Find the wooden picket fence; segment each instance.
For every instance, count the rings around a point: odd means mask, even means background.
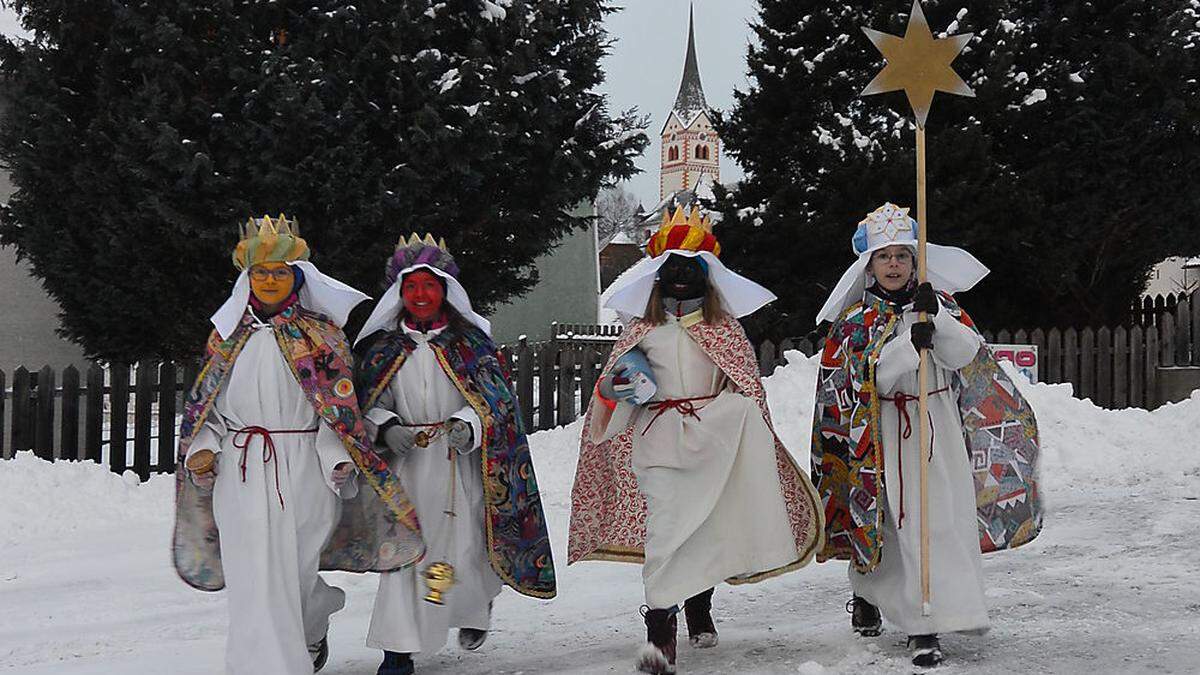
[[[1099,406],[1109,408],[1137,407],[1151,409],[1161,405],[1158,380],[1160,368],[1187,366],[1200,368],[1200,291],[1189,296],[1177,296],[1163,305],[1171,308],[1167,311],[1150,311],[1145,323],[1125,326],[1077,329],[1051,329],[983,331],[989,342],[1038,345],[1039,355],[1039,379],[1045,383],[1071,383],[1076,397],[1090,399]]]
[[[1160,294],[1153,296],[1143,296],[1141,300],[1133,303],[1130,312],[1130,321],[1133,325],[1142,326],[1156,325],[1162,315],[1174,313],[1180,301],[1190,298],[1187,292],[1178,293]],[[1195,301],[1189,301],[1194,308]]]
[[[58,373],[48,365],[35,373],[18,367],[9,382],[0,371],[0,458],[9,459],[17,452],[30,451],[49,460],[84,460],[103,463],[119,474],[130,468],[145,481],[151,474],[173,472],[177,429],[185,391],[196,378],[197,364],[154,363],[89,367],[84,375],[71,366]],[[1138,407],[1153,408],[1160,404],[1157,379],[1159,367],[1200,365],[1200,311],[1193,311],[1200,294],[1178,299],[1171,311],[1155,315],[1152,323],[1108,328],[983,331],[989,342],[1038,345],[1040,380],[1053,383],[1071,382],[1077,395],[1109,408]],[[562,324],[553,334],[557,339],[541,342],[522,341],[501,348],[509,361],[512,379],[526,431],[544,430],[573,422],[589,405],[597,379],[620,331]],[[766,341],[757,347],[760,370],[765,376],[784,363],[788,350],[813,355],[816,347],[814,336],[773,342]]]
[[[173,472],[178,418],[185,391],[195,379],[198,371],[197,364],[147,362],[134,365],[117,364],[109,367],[93,364],[83,376],[73,365],[62,370],[61,377],[49,365],[34,373],[21,366],[13,372],[11,384],[6,383],[6,374],[0,371],[0,423],[0,458],[9,459],[17,452],[29,451],[47,460],[86,460],[105,464],[118,474],[130,468],[144,481],[153,473]]]

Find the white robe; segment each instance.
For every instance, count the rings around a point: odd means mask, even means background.
[[[685,326],[700,319],[697,312],[679,319],[670,316],[638,343],[653,371],[658,388],[655,400],[678,399],[717,395],[713,400],[695,402],[697,418],[669,408],[655,420],[656,412],[643,407],[635,424],[632,467],[647,503],[644,578],[646,602],[651,608],[668,608],[731,577],[761,573],[793,563],[799,559],[778,477],[774,438],[754,400],[736,391],[725,376],[687,332]]]
[[[455,519],[446,516],[450,475],[447,436],[439,435],[425,448],[413,448],[403,457],[393,457],[389,462],[416,510],[427,551],[422,563],[394,572],[382,574],[366,642],[371,647],[400,653],[437,652],[446,642],[449,628],[460,627],[488,630],[490,623],[490,604],[501,588],[501,581],[490,565],[483,516],[482,458],[479,449],[483,429],[479,418],[441,367],[428,341],[441,332],[442,328],[425,334],[404,326],[405,331],[417,344],[366,417],[378,427],[394,417],[407,424],[439,423],[455,416],[471,425],[474,442],[474,451],[455,455]],[[423,576],[425,567],[436,561],[448,561],[454,566],[454,584],[445,594],[447,604],[439,606],[424,600],[427,588]]]
[[[330,477],[335,465],[352,460],[336,433],[320,420],[286,362],[269,325],[258,324],[238,355],[226,382],[188,453],[207,448],[218,452],[218,475],[214,486],[213,514],[220,533],[222,565],[226,582],[230,616],[226,653],[226,673],[253,675],[293,675],[313,670],[307,647],[326,636],[330,616],[344,606],[344,591],[330,586],[318,575],[320,555],[339,520],[341,504]],[[243,452],[234,446],[236,431],[252,424],[271,430],[319,429],[314,433],[273,435],[275,458],[265,463],[262,436],[255,436],[247,448],[245,481],[239,466]],[[352,499],[358,489],[352,477],[341,496]]]
[[[920,582],[920,459],[918,402],[907,403],[912,430],[909,439],[899,437],[902,418],[894,402],[881,400],[881,432],[883,437],[886,489],[886,498],[879,506],[884,510],[881,561],[874,571],[865,575],[850,569],[852,591],[878,607],[885,618],[909,635],[987,630],[989,623],[985,603],[974,484],[962,430],[960,412],[952,389],[928,397],[934,444],[929,468],[930,592],[931,616],[923,616]],[[953,372],[971,363],[983,340],[943,309],[934,317],[935,331],[929,370],[931,392],[949,386]],[[894,338],[881,350],[875,374],[879,393],[891,399],[898,391],[917,396],[919,355],[911,343],[910,329],[917,315],[907,310]],[[897,529],[901,500],[900,457],[903,453],[904,519],[901,529]]]

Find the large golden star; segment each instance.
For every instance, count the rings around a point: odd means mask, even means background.
[[[950,65],[972,37],[971,33],[952,36],[942,39],[934,39],[918,0],[914,0],[912,12],[903,38],[867,28],[862,29],[886,60],[886,65],[861,92],[862,96],[899,90],[904,90],[920,127],[924,128],[935,91],[974,97],[974,93]]]

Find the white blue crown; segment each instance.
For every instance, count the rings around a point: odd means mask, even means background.
[[[918,238],[918,222],[908,215],[909,210],[888,202],[866,216],[858,225],[852,240],[852,250],[858,255],[896,244],[907,245],[916,245]]]

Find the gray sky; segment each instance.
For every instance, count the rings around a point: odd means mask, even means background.
[[[607,19],[608,31],[617,41],[610,56],[602,63],[607,79],[600,89],[609,96],[610,106],[613,112],[636,106],[641,113],[651,115],[649,131],[651,143],[636,165],[644,171],[623,186],[649,208],[658,202],[659,132],[674,101],[681,78],[686,47],[689,4],[695,5],[695,34],[698,63],[706,99],[710,107],[727,111],[732,105],[734,88],[746,89],[745,62],[747,43],[753,37],[748,25],[758,14],[755,0],[618,0],[615,4],[624,8]],[[742,177],[740,167],[722,155],[721,179],[724,184]]]
[[[689,4],[695,5],[695,33],[699,68],[707,102],[711,108],[724,109],[731,108],[733,88],[746,88],[745,57],[747,42],[752,38],[748,24],[757,14],[754,0],[617,0],[613,4],[624,8],[607,18],[608,31],[617,41],[610,56],[602,64],[607,78],[601,90],[609,96],[611,109],[617,111],[636,106],[642,113],[651,115],[649,148],[636,164],[644,171],[623,186],[649,208],[658,202],[658,168],[659,146],[658,134],[674,101],[681,77],[686,45]],[[0,34],[23,35],[12,9],[0,9]],[[733,182],[742,176],[741,169],[723,155],[721,167],[722,182]]]

